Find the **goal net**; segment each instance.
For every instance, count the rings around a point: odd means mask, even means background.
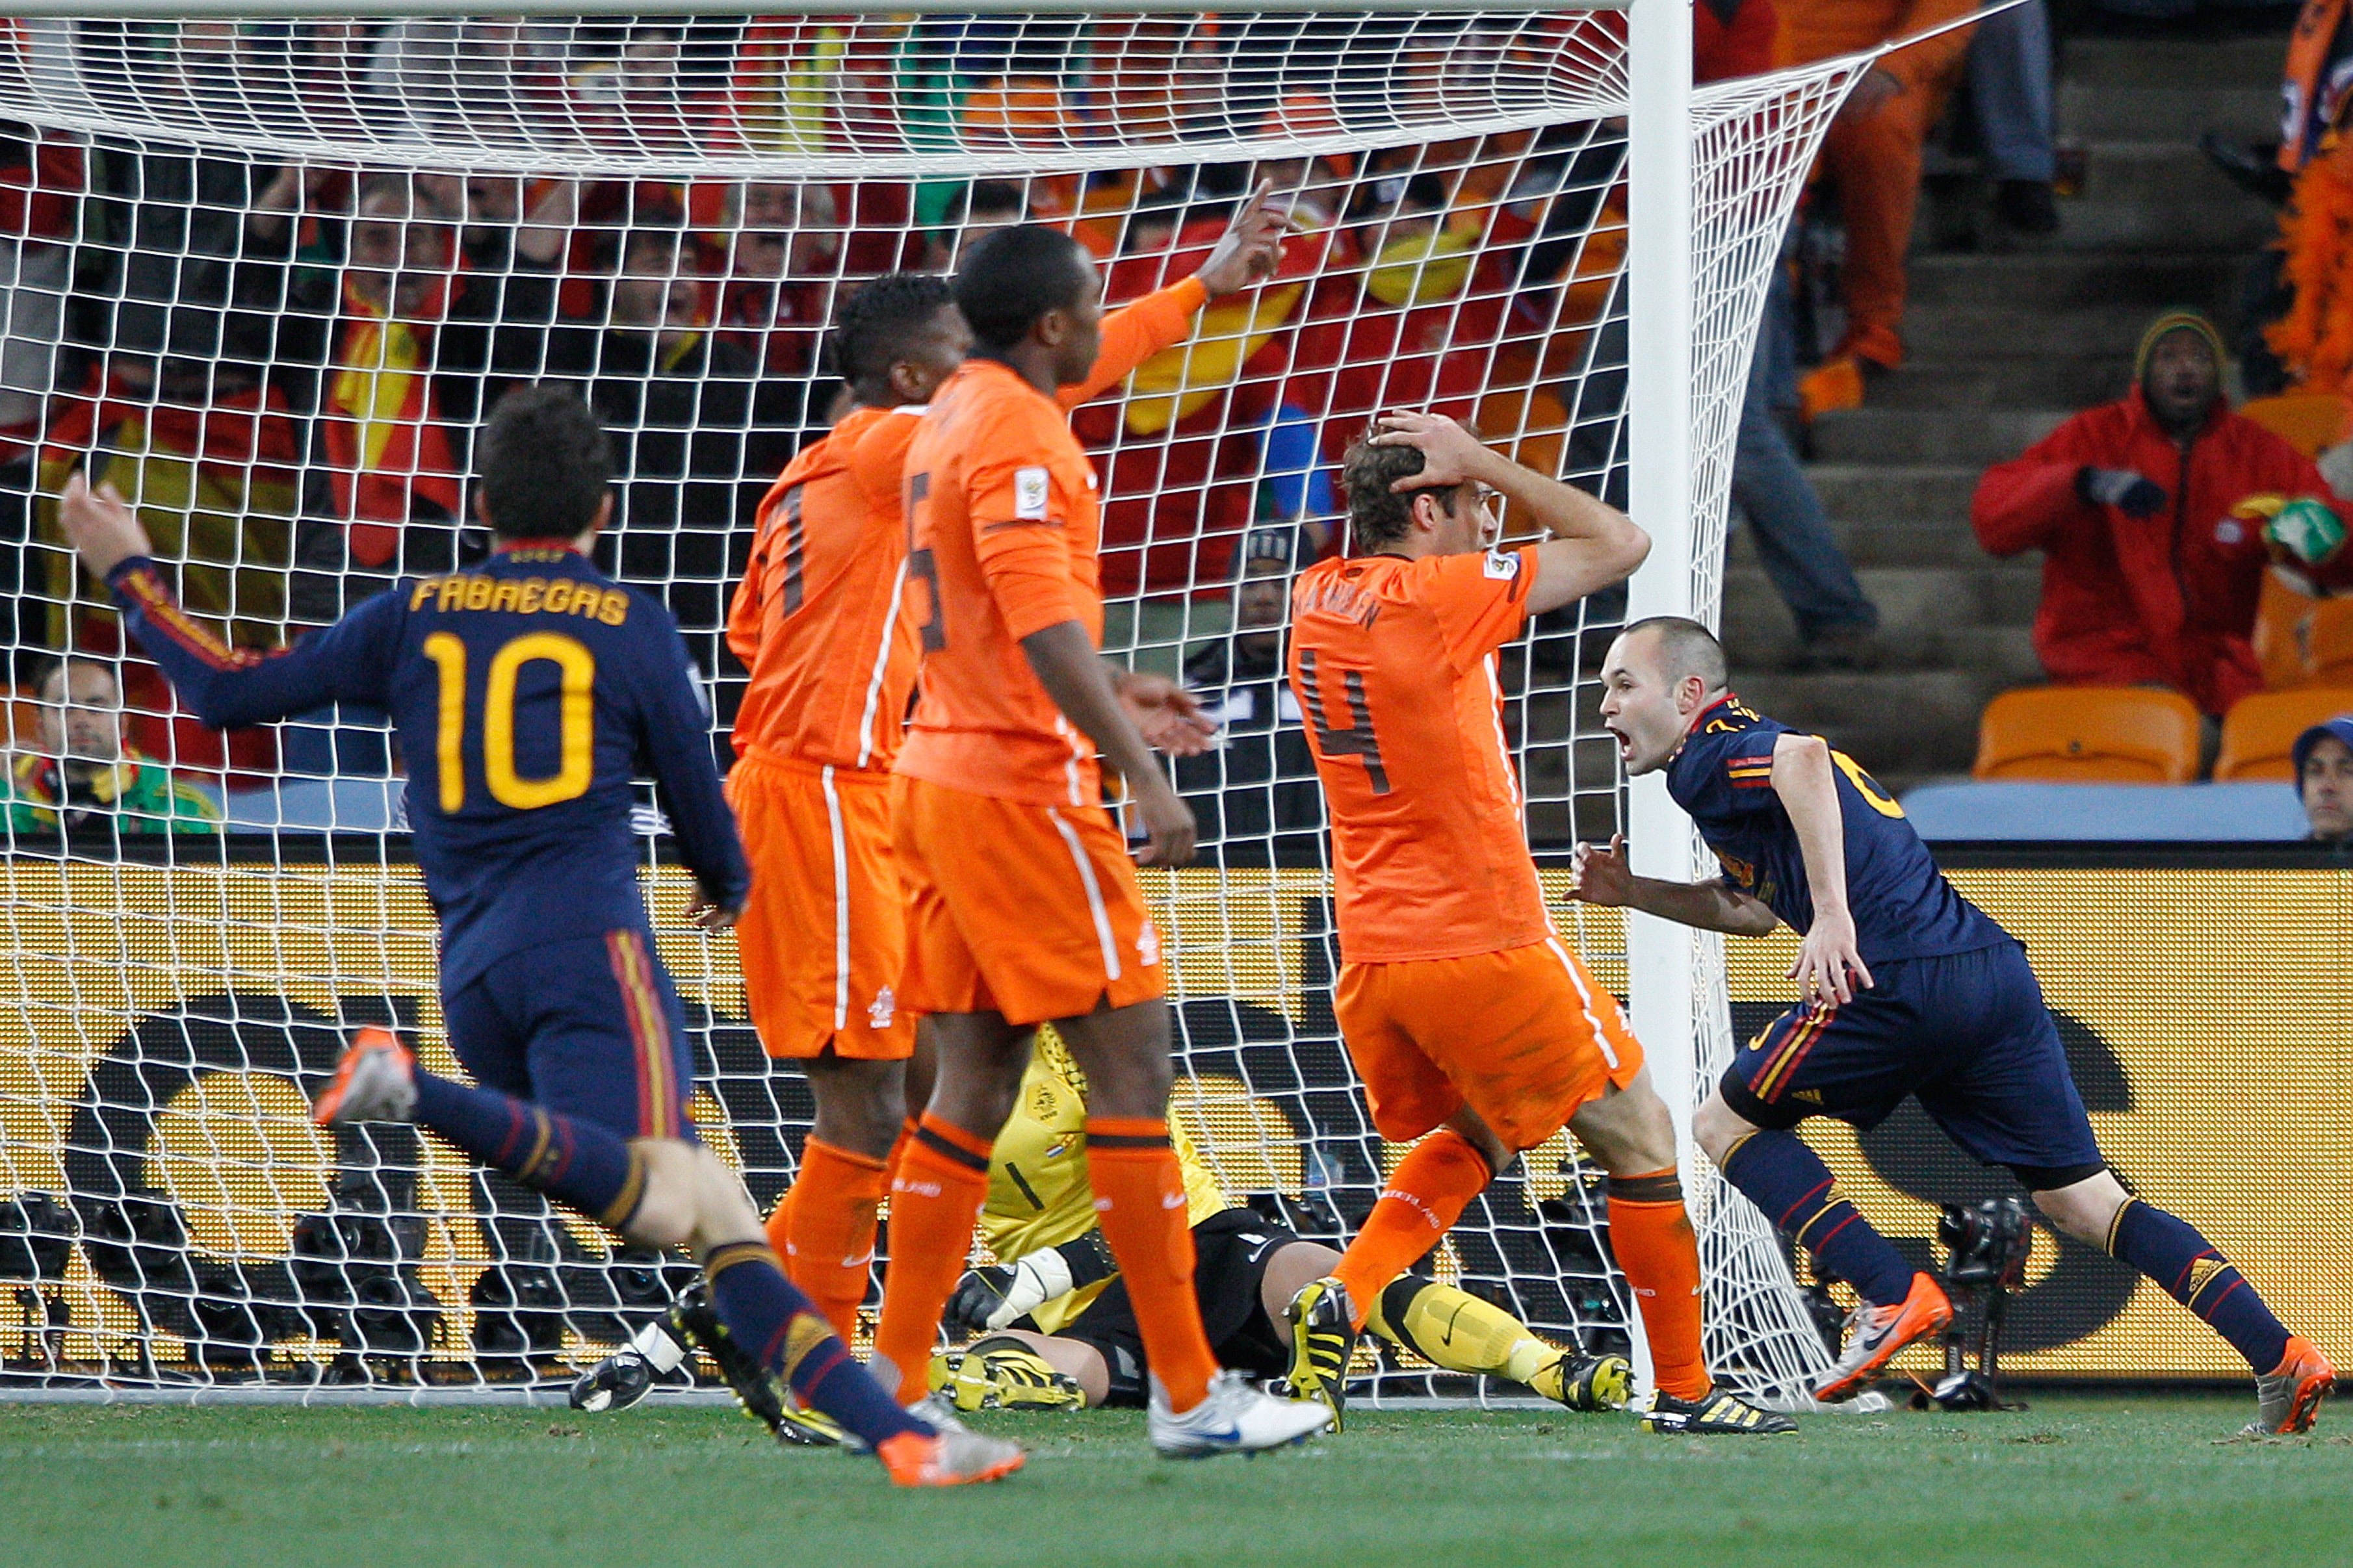
[[[1175,1108],[1229,1196],[1335,1240],[1365,1217],[1388,1163],[1337,1037],[1323,809],[1278,660],[1288,579],[1335,542],[1337,460],[1377,409],[1437,407],[1534,465],[1622,503],[1642,420],[1688,427],[1691,546],[1665,562],[1712,618],[1734,434],[1760,302],[1804,170],[1857,62],[1700,86],[1689,108],[1692,372],[1682,405],[1629,408],[1629,28],[1614,10],[1350,12],[183,20],[30,18],[0,27],[0,637],[6,642],[10,760],[0,1068],[0,1386],[485,1392],[551,1386],[616,1343],[692,1273],[680,1259],[628,1250],[405,1128],[314,1131],[303,1112],[353,1026],[392,1025],[446,1072],[430,915],[404,837],[399,757],[378,714],[344,709],[223,736],[183,712],[59,542],[54,497],[77,469],[131,499],[192,614],[241,647],[275,648],[395,581],[479,557],[468,479],[474,432],[506,388],[548,379],[578,385],[612,430],[623,474],[602,563],[676,612],[726,729],[743,680],[722,628],[764,489],[835,408],[822,331],[858,280],[899,268],[946,269],[979,231],[1019,220],[1065,226],[1098,255],[1113,307],[1191,275],[1253,185],[1269,181],[1291,216],[1282,267],[1073,417],[1102,476],[1112,654],[1186,676],[1223,724],[1220,747],[1176,771],[1203,823],[1203,863],[1146,880],[1167,939],[1180,1056]],[[1622,826],[1625,793],[1594,714],[1593,668],[1627,602],[1621,591],[1541,618],[1499,660],[1505,719],[1556,919],[1617,992],[1641,987],[1616,918],[1568,901],[1562,850]],[[1593,1170],[1557,1140],[1493,1186],[1429,1266],[1564,1342],[1624,1346],[1631,1321]],[[646,874],[662,952],[686,997],[699,1062],[696,1118],[765,1206],[786,1185],[811,1115],[806,1084],[769,1067],[748,1024],[733,942],[692,933],[649,804]],[[1736,1387],[1789,1400],[1823,1353],[1770,1231],[1706,1171],[1692,1172],[1716,1367]],[[1729,1055],[1723,987],[1704,947],[1691,999],[1699,1083]],[[1465,1392],[1404,1351],[1364,1363],[1384,1392]]]

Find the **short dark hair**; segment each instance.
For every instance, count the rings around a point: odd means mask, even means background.
[[[1051,310],[1074,307],[1082,293],[1088,267],[1086,252],[1074,237],[1060,230],[1038,225],[1020,225],[991,231],[966,252],[953,281],[953,296],[979,344],[1000,353],[1017,346],[1042,316]]]
[[[1402,443],[1376,445],[1367,437],[1352,445],[1345,456],[1341,479],[1345,494],[1352,549],[1358,552],[1377,552],[1395,547],[1409,537],[1413,500],[1419,494],[1437,494],[1451,513],[1459,485],[1425,486],[1397,492],[1391,486],[1424,471],[1424,454],[1415,447]]]
[[[954,300],[946,279],[929,274],[894,273],[872,279],[856,289],[838,310],[828,342],[836,372],[854,388],[869,388],[887,378],[891,365],[904,354],[908,341]]]
[[[1020,186],[1006,181],[982,180],[974,182],[951,196],[947,216],[949,222],[962,223],[980,215],[1027,216],[1027,196]]]
[[[1725,689],[1730,682],[1725,653],[1717,637],[1700,622],[1683,616],[1661,616],[1637,621],[1624,628],[1623,637],[1646,630],[1657,632],[1663,671],[1671,684],[1694,674],[1701,678],[1707,690]]]
[[[574,390],[548,384],[517,389],[501,401],[481,434],[479,462],[480,481],[493,535],[504,539],[573,538],[590,527],[610,486],[614,468],[610,446],[602,424]]]

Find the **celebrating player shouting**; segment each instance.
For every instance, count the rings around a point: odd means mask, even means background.
[[[1826,1164],[1790,1130],[1816,1113],[1870,1128],[1912,1094],[1955,1142],[1982,1162],[2009,1167],[2053,1226],[2147,1274],[2243,1353],[2256,1374],[2260,1410],[2248,1433],[2304,1432],[2334,1384],[2333,1366],[2311,1342],[2289,1333],[2235,1268],[2191,1226],[2129,1194],[2103,1161],[2050,1015],[2021,944],[1947,883],[1899,806],[1843,753],[1743,707],[1730,691],[1723,647],[1698,622],[1662,616],[1628,627],[1605,658],[1601,712],[1632,775],[1666,770],[1668,788],[1725,866],[1724,878],[1689,886],[1632,876],[1620,849],[1579,846],[1577,897],[1732,934],[1764,937],[1784,922],[1805,936],[1793,969],[1804,999],[1742,1049],[1696,1116],[1694,1132],[1726,1178],[1860,1295],[1841,1357],[1815,1392],[1825,1400],[1848,1397],[1863,1388],[1905,1344],[1941,1330],[1952,1314],[1943,1290],[1909,1264],[1841,1194]]]
[[[863,1438],[902,1485],[989,1480],[1020,1467],[1018,1447],[919,1421],[879,1388],[781,1269],[742,1184],[699,1140],[684,1109],[692,1074],[680,1003],[650,939],[629,819],[637,765],[648,760],[702,895],[694,919],[708,929],[732,924],[749,888],[745,861],[708,751],[708,718],[674,623],[659,605],[598,574],[586,554],[611,511],[609,446],[585,405],[566,393],[536,388],[506,399],[485,429],[477,510],[497,546],[479,569],[400,584],[273,658],[229,650],[188,620],[173,597],[135,519],[118,495],[70,481],[60,516],[91,571],[106,579],[134,635],[206,722],[219,728],[277,720],[339,700],[387,708],[412,772],[406,796],[417,858],[441,922],[441,999],[450,1046],[477,1085],[427,1073],[386,1030],[362,1030],[314,1108],[322,1124],[414,1118],[470,1154],[643,1245],[695,1247],[716,1312],[733,1340],[805,1400]]]
[[[1100,518],[1093,472],[1052,395],[1087,376],[1101,341],[1101,279],[1076,241],[1053,229],[1025,226],[995,232],[968,252],[954,282],[955,300],[975,337],[974,355],[938,390],[905,458],[911,580],[923,650],[920,699],[897,766],[896,844],[910,898],[910,943],[900,1003],[932,1016],[940,1064],[933,1096],[892,1182],[893,1252],[876,1341],[876,1373],[917,1400],[942,1310],[963,1268],[987,1187],[990,1147],[1010,1110],[1036,1024],[1051,1019],[1090,1083],[1087,1164],[1102,1229],[1124,1277],[1155,1376],[1148,1426],[1155,1447],[1173,1458],[1254,1450],[1302,1439],[1322,1424],[1321,1413],[1265,1396],[1216,1366],[1195,1300],[1182,1182],[1165,1121],[1171,1068],[1161,948],[1122,836],[1103,804],[1096,750],[1128,784],[1159,865],[1189,859],[1194,823],[1148,748],[1198,751],[1210,727],[1173,681],[1116,669],[1101,659]]]
[[[1648,553],[1648,537],[1619,510],[1489,450],[1443,416],[1391,413],[1348,457],[1345,474],[1352,554],[1311,567],[1293,586],[1290,672],[1332,814],[1340,969],[1336,1016],[1384,1139],[1414,1143],[1332,1276],[1307,1286],[1292,1304],[1294,1388],[1324,1398],[1337,1416],[1348,1356],[1378,1291],[1430,1250],[1511,1160],[1567,1125],[1609,1173],[1610,1235],[1648,1333],[1657,1384],[1645,1421],[1651,1430],[1747,1434],[1793,1431],[1791,1424],[1715,1389],[1702,1355],[1700,1280],[1694,1233],[1683,1206],[1671,1121],[1615,1003],[1554,934],[1521,821],[1518,783],[1504,736],[1494,654],[1529,618],[1626,578]],[[1496,524],[1482,498],[1492,486],[1553,537],[1506,554],[1486,548]]]
[[[817,1107],[796,1183],[768,1220],[767,1233],[794,1279],[847,1339],[866,1290],[888,1159],[904,1117],[903,1081],[915,1024],[900,984],[907,933],[891,841],[889,792],[919,656],[913,626],[903,616],[907,531],[901,503],[904,458],[931,395],[961,364],[972,339],[944,278],[900,274],[866,283],[840,308],[831,342],[853,406],[825,437],[798,454],[765,499],[750,566],[730,609],[728,641],[751,675],[733,737],[740,760],[727,783],[756,877],[737,931],[750,1013],[766,1052],[805,1065]],[[1238,216],[1198,273],[1103,319],[1101,347],[1079,381],[1054,393],[1065,410],[1119,383],[1140,363],[1182,339],[1201,305],[1245,286],[1279,242],[1281,225],[1261,195]]]

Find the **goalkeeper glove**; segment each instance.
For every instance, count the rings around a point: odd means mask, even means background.
[[[975,1332],[1001,1331],[1046,1302],[1075,1288],[1070,1267],[1059,1252],[1050,1247],[1024,1258],[1008,1266],[987,1266],[969,1270],[963,1276],[948,1303],[944,1317],[951,1327]]]
[[[2088,504],[2115,507],[2132,518],[2147,518],[2163,509],[2168,498],[2164,489],[2135,470],[2105,468],[2085,466],[2077,470],[2074,486],[2077,495]]]

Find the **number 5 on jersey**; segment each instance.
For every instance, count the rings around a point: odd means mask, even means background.
[[[595,656],[576,639],[556,633],[534,631],[504,643],[490,659],[480,710],[483,781],[492,800],[513,809],[527,810],[559,804],[585,795],[593,780]],[[454,634],[436,631],[425,639],[422,651],[436,664],[438,676],[438,718],[436,746],[439,807],[446,816],[463,810],[467,790],[464,756],[468,712],[468,646]],[[525,778],[518,769],[515,733],[517,685],[524,665],[542,660],[554,664],[560,672],[559,768],[545,778]]]
[[[1367,777],[1377,796],[1389,793],[1390,785],[1366,696],[1362,671],[1349,670],[1343,673],[1341,710],[1347,727],[1335,730],[1329,726],[1314,650],[1302,650],[1299,662],[1300,686],[1319,750],[1327,757],[1355,756],[1363,759]]]

